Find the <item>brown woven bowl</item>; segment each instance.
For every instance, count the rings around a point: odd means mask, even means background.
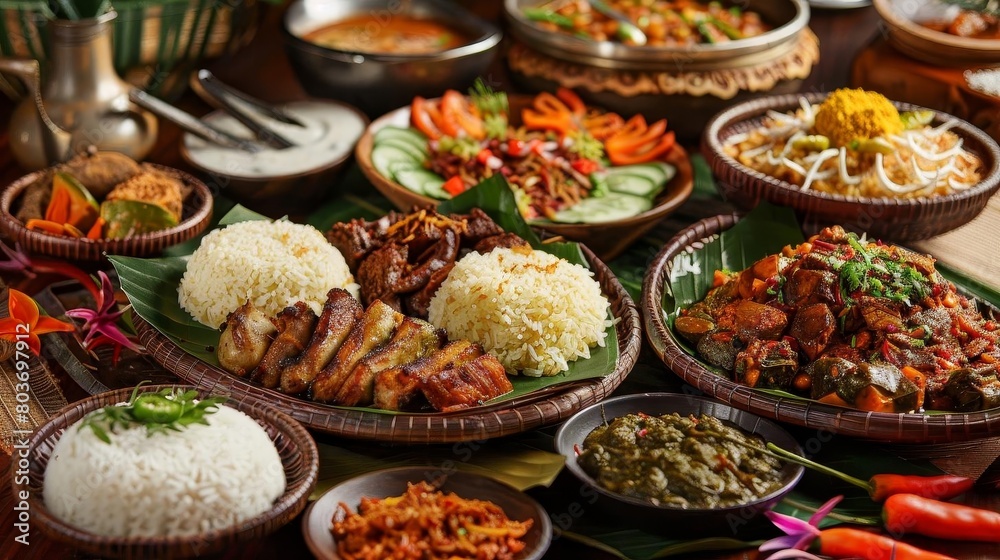
[[[903,414],[869,412],[809,401],[776,397],[737,383],[708,369],[696,358],[679,345],[666,321],[662,306],[665,282],[670,276],[675,258],[719,233],[732,227],[740,218],[735,215],[722,215],[702,220],[681,231],[664,246],[652,262],[643,282],[642,301],[647,339],[655,352],[669,368],[686,382],[708,395],[737,408],[769,418],[802,426],[865,439],[896,443],[939,443],[1000,436],[1000,409],[970,413],[920,414],[913,413]]]
[[[296,518],[304,509],[318,478],[318,451],[312,438],[302,426],[286,414],[260,401],[233,395],[227,404],[243,412],[258,422],[272,439],[284,466],[286,477],[286,489],[270,510],[237,526],[188,537],[140,537],[128,538],[99,536],[80,530],[56,518],[45,506],[42,498],[44,473],[55,444],[67,428],[91,411],[128,400],[133,390],[128,388],[95,395],[66,407],[40,428],[29,440],[28,471],[28,486],[17,485],[18,478],[14,473],[19,467],[17,461],[12,462],[12,488],[16,497],[20,491],[28,491],[32,523],[52,539],[90,554],[105,557],[144,559],[153,558],[181,558],[219,553],[241,542],[264,537]],[[174,386],[169,385],[146,386],[150,392]],[[204,398],[209,392],[199,391]]]
[[[909,57],[938,66],[965,68],[970,66],[985,65],[1000,63],[1000,40],[992,39],[978,39],[958,36],[926,28],[913,20],[921,3],[898,0],[873,0],[873,4],[882,20],[889,44]]]
[[[437,443],[482,440],[524,432],[563,421],[577,411],[606,397],[623,381],[635,364],[641,345],[641,327],[636,306],[609,268],[585,247],[581,247],[616,319],[619,355],[615,369],[604,377],[552,386],[511,400],[452,413],[380,413],[316,403],[259,386],[193,357],[136,314],[132,315],[140,341],[159,363],[185,380],[209,392],[263,400],[286,412],[313,430],[349,438],[412,444]]]
[[[693,186],[693,171],[686,152],[680,145],[675,145],[664,160],[676,167],[676,174],[654,201],[654,205],[650,210],[626,219],[593,224],[560,224],[546,223],[537,225],[553,235],[586,244],[601,259],[610,260],[617,256],[665,217],[672,213],[690,196]],[[389,199],[399,210],[408,211],[415,206],[437,205],[440,201],[417,193],[381,175],[375,168],[371,159],[375,132],[388,125],[407,126],[409,122],[409,106],[391,112],[375,120],[368,128],[356,147],[356,159],[363,173],[382,195]],[[510,96],[510,113],[512,120],[519,119],[520,110],[528,104],[532,97],[522,96]]]
[[[944,196],[913,198],[884,198],[852,197],[813,191],[803,191],[797,186],[747,167],[724,153],[723,145],[730,136],[746,132],[758,126],[768,110],[784,112],[796,109],[802,96],[813,104],[827,98],[826,92],[765,97],[738,104],[716,115],[709,123],[702,138],[702,151],[709,163],[724,198],[738,206],[750,210],[761,200],[794,208],[805,230],[813,233],[828,225],[839,224],[850,230],[867,232],[874,237],[901,241],[926,239],[960,227],[977,216],[1000,186],[1000,145],[986,134],[969,123],[960,120],[951,130],[963,139],[964,147],[975,153],[983,162],[984,169],[983,178],[979,184],[965,191]],[[932,124],[940,124],[955,117],[933,110],[934,116]],[[912,104],[893,103],[900,110],[925,110]]]
[[[211,219],[213,204],[212,193],[205,184],[190,174],[172,168],[154,164],[147,164],[160,172],[179,179],[192,189],[184,203],[182,221],[175,227],[155,232],[117,240],[103,239],[99,240],[79,239],[27,229],[24,224],[13,215],[16,201],[28,187],[45,174],[45,170],[35,172],[22,177],[9,185],[0,193],[0,231],[30,253],[77,261],[100,261],[107,255],[117,255],[143,257],[156,255],[168,247],[189,240],[205,230]]]

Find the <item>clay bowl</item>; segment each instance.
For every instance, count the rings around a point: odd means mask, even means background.
[[[317,481],[319,460],[316,446],[308,432],[297,422],[280,410],[255,399],[232,399],[226,404],[245,413],[259,423],[275,444],[286,474],[286,491],[275,500],[271,509],[243,523],[219,530],[189,536],[159,537],[112,537],[97,535],[77,528],[55,517],[45,506],[43,498],[45,470],[55,445],[66,429],[89,412],[128,400],[134,389],[127,388],[96,395],[66,407],[35,432],[28,441],[28,485],[17,485],[19,478],[12,476],[14,495],[27,491],[32,524],[51,539],[96,556],[122,558],[181,558],[221,553],[238,543],[262,538],[295,519],[306,507],[309,496]],[[171,385],[146,386],[145,391],[158,391]],[[19,469],[15,461],[11,470]],[[203,390],[202,397],[209,396]]]
[[[824,193],[812,190],[802,191],[798,186],[754,170],[740,163],[725,153],[723,147],[728,138],[757,127],[770,109],[784,114],[799,107],[800,97],[816,104],[826,98],[827,93],[812,93],[804,95],[770,96],[738,104],[718,114],[709,122],[702,139],[702,151],[709,163],[721,192],[728,201],[744,209],[753,208],[761,200],[794,208],[806,232],[814,232],[826,226],[837,224],[858,232],[866,231],[872,237],[903,241],[921,240],[947,232],[966,224],[981,212],[990,198],[1000,187],[1000,146],[985,133],[972,125],[942,112],[934,111],[932,127],[953,119],[959,122],[950,130],[962,138],[964,147],[978,156],[983,162],[982,178],[979,184],[966,190],[942,196],[910,198],[875,198]],[[894,102],[899,111],[924,109],[913,105]]]
[[[917,60],[938,66],[965,67],[981,65],[992,65],[1000,63],[1000,39],[979,39],[962,37],[930,29],[914,21],[922,15],[917,13],[921,8],[921,3],[898,0],[873,0],[873,5],[885,24],[889,43],[900,52]]]
[[[664,160],[676,167],[676,173],[656,199],[651,209],[638,215],[619,220],[587,224],[541,222],[532,224],[553,235],[584,244],[603,260],[608,261],[618,255],[652,228],[663,218],[675,211],[690,196],[693,186],[693,171],[686,151],[679,145],[675,145]],[[415,206],[437,205],[440,201],[417,193],[385,177],[375,169],[371,157],[375,132],[386,126],[407,126],[409,122],[410,107],[403,107],[374,120],[357,145],[355,155],[361,170],[378,191],[392,202],[399,209],[409,211]],[[510,100],[512,120],[518,118],[520,111],[531,99],[526,96],[512,96]]]
[[[24,224],[14,216],[20,197],[27,188],[45,175],[47,170],[37,171],[17,179],[0,192],[0,231],[27,252],[74,261],[102,261],[106,255],[117,255],[141,257],[154,256],[171,246],[188,240],[203,232],[207,227],[212,216],[213,198],[208,186],[193,176],[180,170],[154,164],[146,164],[158,171],[180,180],[192,190],[185,200],[181,222],[172,228],[121,239],[108,239],[92,240],[75,238],[27,229]]]

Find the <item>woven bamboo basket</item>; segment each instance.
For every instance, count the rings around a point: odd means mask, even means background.
[[[797,425],[870,440],[909,444],[945,443],[1000,436],[1000,409],[968,413],[923,414],[915,413],[902,414],[869,412],[825,404],[815,401],[776,397],[737,383],[710,370],[678,344],[668,326],[662,308],[665,282],[670,277],[675,257],[700,244],[709,238],[733,226],[740,219],[735,215],[722,215],[702,220],[683,230],[667,243],[654,259],[644,279],[642,302],[647,338],[656,353],[667,367],[689,384],[709,395],[735,407],[765,417]]]
[[[261,399],[284,411],[313,430],[349,438],[411,444],[420,444],[483,440],[524,432],[563,421],[577,411],[603,399],[619,386],[636,363],[641,344],[641,327],[636,306],[609,268],[586,247],[582,247],[615,317],[620,355],[615,368],[604,377],[552,386],[511,400],[452,413],[380,413],[322,404],[292,396],[252,383],[193,357],[133,312],[133,318],[140,341],[159,363],[186,381],[214,394],[232,395],[236,397]]]
[[[814,232],[828,225],[839,224],[850,230],[867,231],[870,236],[898,241],[911,241],[929,238],[960,227],[975,218],[985,207],[989,199],[1000,187],[1000,146],[985,133],[967,122],[960,120],[951,130],[963,140],[964,147],[978,156],[983,162],[982,179],[977,185],[964,191],[942,196],[910,198],[876,198],[848,196],[801,189],[795,185],[749,168],[724,153],[723,146],[728,138],[758,127],[768,111],[787,112],[798,108],[800,97],[817,104],[827,97],[826,92],[765,97],[738,104],[716,115],[709,123],[702,138],[702,151],[709,163],[723,196],[738,207],[751,209],[762,199],[795,209],[806,231]],[[933,110],[933,125],[940,125],[955,117]],[[910,104],[893,103],[900,111],[926,110]]]
[[[248,521],[226,529],[185,537],[135,537],[129,538],[98,536],[73,527],[55,517],[43,504],[44,473],[55,444],[67,428],[91,411],[128,400],[133,390],[128,388],[95,395],[66,407],[39,429],[29,440],[29,483],[27,487],[13,486],[15,496],[22,490],[28,491],[33,523],[50,538],[93,555],[120,558],[182,558],[220,553],[238,543],[263,537],[295,519],[304,509],[318,478],[318,452],[314,442],[306,430],[289,416],[262,402],[250,398],[232,399],[226,404],[243,412],[258,422],[272,439],[281,459],[286,474],[286,491],[275,502],[271,509]],[[147,386],[148,391],[155,391],[172,385]],[[200,391],[203,397],[209,394],[204,391]],[[15,461],[11,469],[18,468]]]

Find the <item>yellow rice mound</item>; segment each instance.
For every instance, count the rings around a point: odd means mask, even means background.
[[[480,344],[499,359],[509,374],[521,373],[530,376],[552,376],[568,369],[570,361],[590,358],[590,349],[596,345],[604,346],[610,320],[609,305],[591,271],[542,251],[499,248],[487,254],[471,253],[459,260],[430,302],[429,322],[446,329],[451,339],[467,339]]]
[[[344,288],[358,298],[358,287],[342,255],[312,226],[296,224],[284,220],[274,221],[261,220],[236,223],[208,234],[190,258],[179,286],[179,304],[200,323],[214,328],[219,327],[230,313],[249,300],[269,317],[274,317],[282,310],[298,301],[305,301],[316,313],[320,313],[328,291],[333,288]]]

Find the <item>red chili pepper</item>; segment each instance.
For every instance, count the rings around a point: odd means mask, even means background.
[[[944,499],[949,499],[969,491],[975,485],[975,480],[966,477],[951,475],[927,476],[920,476],[889,474],[880,474],[872,477],[869,482],[871,486],[870,494],[873,500],[880,502],[895,494],[913,494],[927,498]]]
[[[508,153],[515,156],[519,156],[524,149],[524,142],[518,139],[511,139],[507,141],[507,149]]]
[[[582,174],[588,175],[599,169],[599,164],[593,160],[581,158],[574,160],[571,164],[572,168]]]
[[[646,428],[642,428],[637,432],[637,436],[641,438],[646,437],[647,433],[648,435],[648,431]]]
[[[899,494],[888,497],[883,507],[883,521],[887,530],[895,534],[917,534],[941,539],[1000,543],[1000,512],[940,501],[922,497],[914,494]]]
[[[466,191],[464,182],[460,176],[456,175],[447,180],[442,187],[447,193],[454,197]]]
[[[828,250],[833,251],[837,250],[837,245],[818,239],[812,240],[812,246],[815,248],[820,248]]]
[[[923,550],[908,544],[896,541],[886,536],[863,530],[839,527],[822,530],[818,536],[819,553],[836,558],[862,558],[866,560],[954,560],[953,557]]]

